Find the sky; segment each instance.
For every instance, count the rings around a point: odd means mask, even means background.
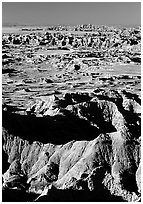
[[[2,2],[2,25],[8,24],[31,25],[48,25],[67,24],[76,25],[83,24],[106,25],[141,25],[141,2]]]

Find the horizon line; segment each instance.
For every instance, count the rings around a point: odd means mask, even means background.
[[[141,24],[108,24],[110,23],[106,24],[96,24],[90,23],[72,24],[67,24],[69,23],[65,24],[60,24],[62,23],[58,24],[41,24],[43,25],[39,24],[24,24],[14,23],[10,23],[6,22],[8,23],[2,23],[2,27],[7,27],[12,26],[16,27],[17,26],[37,26],[41,27],[48,26],[77,26],[86,25],[101,26],[109,26],[107,27],[116,26],[141,26]]]

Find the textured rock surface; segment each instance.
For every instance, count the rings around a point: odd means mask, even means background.
[[[30,192],[41,193],[52,183],[55,187],[53,188],[64,190],[69,189],[69,191],[95,191],[95,198],[92,194],[92,200],[96,199],[96,194],[99,196],[104,191],[109,194],[116,196],[126,201],[132,201],[132,199],[139,199],[140,189],[140,135],[140,112],[136,113],[136,105],[140,111],[139,98],[137,101],[130,96],[133,104],[132,111],[127,110],[124,101],[129,98],[124,99],[124,93],[115,91],[105,92],[102,90],[97,95],[94,91],[91,95],[85,94],[72,94],[65,95],[60,99],[51,95],[46,101],[42,101],[31,105],[27,108],[27,115],[20,115],[3,110],[3,117],[5,120],[3,123],[3,134],[4,142],[3,149],[8,155],[8,161],[11,165],[3,177],[5,187],[9,185],[17,187],[20,179],[25,180],[19,184]],[[39,124],[38,128],[44,127],[45,135],[37,131],[35,124]],[[128,115],[137,117],[132,121],[128,121]],[[52,190],[48,191],[46,200],[52,194]],[[39,137],[39,142],[34,139]],[[20,128],[16,128],[19,122]],[[33,118],[32,122],[29,117]],[[134,125],[134,129],[130,128]],[[40,200],[44,196],[40,196]],[[33,134],[30,131],[32,128]],[[101,191],[98,195],[98,190]],[[41,115],[38,119],[39,113]]]
[[[105,27],[85,28],[94,31],[94,34],[85,32],[83,27],[76,26],[73,31],[83,30],[81,35],[73,33],[69,34],[53,32],[38,33],[11,35],[4,34],[2,39],[3,59],[2,76],[3,90],[2,122],[3,130],[3,201],[58,201],[110,201],[140,201],[141,197],[141,79],[140,66],[141,62],[140,57],[140,29],[117,29]],[[115,36],[103,36],[107,31]]]
[[[140,163],[136,172],[136,181],[138,189],[138,190],[141,194],[141,163]]]

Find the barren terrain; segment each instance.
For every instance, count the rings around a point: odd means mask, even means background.
[[[2,45],[2,98],[3,154],[3,201],[88,201],[100,201],[104,202],[117,201],[141,201],[141,165],[140,161],[141,139],[141,28],[122,28],[102,26],[81,25],[74,27],[59,26],[55,27],[17,27],[3,28]]]

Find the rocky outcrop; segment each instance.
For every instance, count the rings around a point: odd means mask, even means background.
[[[138,192],[141,193],[141,163],[140,163],[136,172],[136,181],[138,189]]]
[[[3,176],[3,188],[16,188],[30,192],[36,193],[37,197],[36,201],[44,200],[49,201],[56,201],[57,198],[62,201],[61,195],[65,192],[66,200],[73,194],[80,193],[87,196],[83,196],[85,201],[99,200],[103,202],[102,194],[105,193],[105,201],[117,199],[127,201],[140,200],[140,140],[139,136],[140,120],[140,105],[138,97],[121,92],[113,91],[106,93],[102,90],[98,92],[95,91],[91,94],[66,94],[61,98],[53,96],[47,97],[47,100],[39,101],[29,105],[24,115],[19,115],[4,109],[3,116],[3,150],[8,156],[8,161],[10,165],[8,169]],[[125,104],[125,100],[132,100],[132,109],[128,108]],[[136,117],[130,123],[128,119],[129,115]],[[79,200],[78,196],[75,196],[74,202]],[[130,127],[134,125],[135,131]],[[36,131],[40,128],[42,133]],[[90,197],[86,195],[89,192]]]
[[[104,26],[82,25],[70,27],[70,33],[62,31],[68,31],[69,27],[63,26],[50,26],[46,29],[42,29],[38,28],[22,30],[18,34],[14,33],[8,34],[3,32],[2,41],[2,94],[3,99],[2,103],[3,149],[2,159],[3,165],[3,201],[34,201],[38,202],[43,201],[81,201],[91,201],[95,202],[100,201],[140,201],[141,197],[141,76],[141,28],[117,28]],[[79,33],[73,31],[83,31]]]

